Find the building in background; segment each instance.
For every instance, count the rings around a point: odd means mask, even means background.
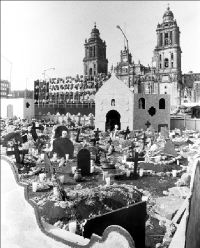
[[[157,43],[153,52],[152,64],[145,66],[139,62],[135,63],[127,46],[120,53],[120,62],[114,67],[114,71],[117,77],[127,85],[134,94],[162,94],[170,96],[170,107],[172,111],[184,101],[186,101],[185,95],[189,96],[192,102],[199,102],[199,84],[200,78],[199,73],[182,74],[181,67],[181,60],[180,31],[172,11],[168,7],[164,13],[161,24],[158,23],[156,30],[157,36]],[[90,108],[91,113],[94,113],[95,95],[101,87],[110,77],[110,73],[108,73],[108,61],[106,58],[106,43],[100,37],[100,33],[95,24],[94,28],[92,29],[90,38],[86,40],[84,46],[85,52],[85,56],[83,60],[83,75],[78,75],[75,77],[68,76],[64,78],[51,78],[47,80],[36,80],[34,83],[34,99],[37,106],[36,110],[42,106],[43,110],[45,106],[51,106],[52,110],[50,112],[56,112],[52,109],[60,110],[63,106],[63,114],[68,106],[79,109],[81,113],[84,108]]]
[[[106,42],[101,39],[99,30],[96,28],[96,24],[95,24],[93,29],[92,30],[90,38],[85,40],[85,45],[84,43],[85,49],[85,56],[83,60],[84,66],[84,76],[89,77],[93,77],[100,73],[107,74],[108,70],[108,61],[106,58]]]
[[[181,102],[184,103],[199,103],[200,105],[200,73],[193,73],[191,70],[189,73],[185,74],[182,75],[183,89],[182,95],[182,99]]]
[[[2,98],[8,98],[10,94],[11,89],[11,85],[9,81],[5,80],[1,80],[0,96]]]
[[[33,99],[34,95],[34,94],[33,90],[12,90],[10,96],[11,94],[10,98],[26,98]]]

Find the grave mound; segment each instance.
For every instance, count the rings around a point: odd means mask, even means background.
[[[84,223],[84,221],[100,215],[114,211],[141,201],[142,194],[136,190],[134,188],[124,184],[118,185],[114,184],[109,186],[99,186],[91,189],[87,188],[83,188],[72,190],[68,190],[67,193],[68,201],[65,202],[65,208],[57,206],[55,209],[55,203],[53,197],[49,197],[49,199],[44,203],[39,208],[41,217],[47,222],[54,225],[57,221],[61,221],[65,224],[68,224],[69,221],[75,219],[80,226]]]

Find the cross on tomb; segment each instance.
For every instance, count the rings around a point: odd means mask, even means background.
[[[148,120],[145,124],[147,128],[151,125],[151,124]]]
[[[28,154],[28,150],[19,150],[19,148],[18,144],[14,144],[13,147],[14,147],[14,151],[7,151],[6,153],[8,156],[13,155],[15,155],[16,163],[19,164],[23,164],[24,156],[26,154]],[[21,159],[20,154],[24,155],[23,156],[21,161]]]
[[[111,145],[112,144],[112,140],[111,137],[108,141],[108,144]]]
[[[96,131],[94,131],[96,140],[97,142],[99,139],[99,134],[101,131],[100,132],[98,127]]]
[[[35,142],[38,138],[38,136],[36,132],[37,129],[41,129],[41,127],[40,126],[36,127],[35,122],[33,122],[32,125],[30,133],[31,133],[34,140]]]

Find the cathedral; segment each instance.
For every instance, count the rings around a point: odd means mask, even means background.
[[[140,63],[140,60],[136,65],[133,60],[130,52],[126,46],[120,53],[120,62],[115,66],[114,71],[117,77],[125,83],[134,93],[157,94],[170,94],[171,107],[176,106],[180,104],[182,75],[181,70],[181,58],[180,35],[179,28],[172,12],[169,7],[168,7],[164,13],[163,18],[161,23],[157,25],[156,34],[157,32],[157,43],[155,47],[152,60],[153,60],[152,66],[145,66]],[[99,31],[95,25],[91,32],[91,36],[88,41],[85,42],[85,58],[83,59],[84,65],[84,76],[95,76],[96,73],[106,73],[108,62],[106,58],[106,43],[102,41],[99,35]]]

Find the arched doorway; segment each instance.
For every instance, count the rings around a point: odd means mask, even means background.
[[[121,125],[120,120],[121,117],[119,113],[115,110],[110,110],[106,115],[106,119],[105,128],[106,132],[109,128],[112,131],[113,130],[115,125],[118,125],[119,129],[121,129]]]

